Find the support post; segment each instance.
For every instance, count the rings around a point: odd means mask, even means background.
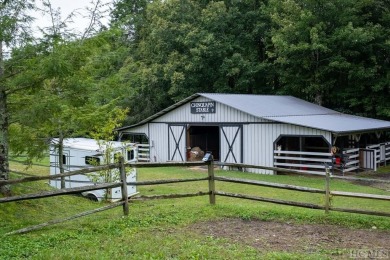
[[[327,214],[329,213],[330,203],[330,174],[329,167],[327,164],[325,167],[326,174],[325,177],[325,213]]]
[[[119,158],[120,168],[120,175],[122,186],[121,188],[123,204],[123,211],[125,216],[127,216],[129,215],[129,211],[128,196],[127,185],[126,180],[127,182],[126,172],[124,163],[124,159],[122,156]]]
[[[216,200],[215,199],[215,187],[214,170],[214,163],[212,158],[209,162],[208,160],[208,168],[209,186],[209,200],[211,205],[215,205]]]
[[[60,174],[61,174],[65,173],[64,164],[67,163],[69,164],[69,162],[64,161],[64,138],[62,133],[60,130],[60,134],[58,142],[58,152],[59,166]],[[61,189],[65,189],[66,187],[65,177],[61,175],[60,184]]]

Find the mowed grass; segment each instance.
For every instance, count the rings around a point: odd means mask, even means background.
[[[0,211],[0,259],[258,259],[262,258],[273,259],[326,259],[327,255],[307,255],[291,252],[262,252],[242,243],[229,241],[225,239],[199,235],[191,229],[191,223],[228,218],[254,219],[266,221],[283,221],[319,224],[330,224],[358,228],[370,228],[374,226],[379,229],[390,230],[390,218],[357,214],[333,212],[327,215],[323,211],[217,196],[215,206],[210,205],[207,196],[178,199],[135,201],[130,203],[130,216],[124,217],[120,207],[25,234],[5,236],[5,233],[31,225],[69,216],[88,210],[106,205],[106,203],[96,203],[78,196],[61,196],[51,198],[0,204]],[[324,205],[323,195],[246,185],[221,182],[217,181],[216,190],[221,191]],[[284,175],[276,176],[216,170],[216,175],[289,184],[324,189],[324,178]],[[138,180],[151,180],[202,177],[207,176],[207,171],[203,169],[179,168],[138,168]],[[139,186],[138,191],[143,195],[189,193],[209,190],[206,180],[197,182],[159,185]],[[331,204],[338,207],[357,208],[389,212],[389,202],[371,200],[334,197]],[[337,180],[332,180],[331,189],[336,190],[390,195],[387,191]],[[40,182],[19,184],[12,187],[14,194],[32,193],[42,190],[52,189],[45,180]],[[41,175],[48,174],[48,167],[34,167],[29,170],[30,174]],[[12,163],[11,168],[20,171],[24,169],[23,165]]]

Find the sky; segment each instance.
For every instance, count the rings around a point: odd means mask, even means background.
[[[68,25],[68,27],[76,30],[79,32],[83,32],[88,25],[89,21],[90,20],[82,17],[87,14],[86,10],[85,10],[87,6],[92,7],[91,0],[49,0],[54,10],[60,8],[61,15],[62,21],[73,11],[77,11],[78,14],[74,17],[74,23]],[[40,28],[46,27],[50,25],[50,18],[48,14],[44,14],[41,12],[35,12],[32,14],[35,18],[35,22],[34,20],[33,28],[41,27]],[[112,4],[113,0],[101,0],[102,3],[107,4]],[[36,0],[36,5],[41,8],[43,7],[41,1],[42,0]],[[108,18],[101,21],[105,24],[108,24]],[[92,0],[95,2],[97,0]]]

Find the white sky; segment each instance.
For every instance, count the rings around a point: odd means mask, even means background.
[[[91,3],[92,0],[49,0],[54,10],[55,9],[60,8],[61,14],[61,20],[65,20],[68,15],[73,11],[75,11],[79,13],[73,17],[74,23],[67,24],[68,28],[73,29],[79,32],[83,32],[89,23],[89,19],[82,17],[88,14],[85,7],[94,7]],[[36,12],[32,14],[35,18],[33,28],[41,27],[39,28],[50,26],[51,23],[49,15],[41,12]],[[36,0],[36,4],[39,8],[43,8],[41,0]],[[107,4],[112,4],[113,0],[101,0],[102,3]],[[108,25],[108,17],[102,21],[102,23]],[[94,3],[98,0],[93,0]]]

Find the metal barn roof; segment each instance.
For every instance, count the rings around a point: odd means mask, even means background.
[[[237,109],[243,112],[250,114],[254,116],[263,118],[268,117],[290,116],[305,115],[319,115],[337,113],[337,112],[314,104],[291,96],[261,95],[235,94],[200,94],[200,95]]]
[[[197,93],[167,108],[135,125],[121,128],[117,130],[123,130],[146,123],[162,115],[167,113],[184,104],[194,99],[202,96],[259,118],[263,118],[273,121],[324,130],[337,134],[355,133],[385,130],[390,130],[390,122],[381,120],[362,117],[345,114],[290,96],[264,95],[234,94]]]
[[[102,141],[102,145],[100,146],[97,140],[86,138],[65,138],[63,142],[63,146],[66,148],[71,148],[75,149],[101,152],[106,147],[105,142],[107,141]],[[126,144],[116,141],[110,141],[106,143],[108,144],[110,148],[115,149],[122,148],[131,144],[126,143]],[[54,145],[58,144],[59,140],[58,138],[53,138],[51,141],[53,145]]]

